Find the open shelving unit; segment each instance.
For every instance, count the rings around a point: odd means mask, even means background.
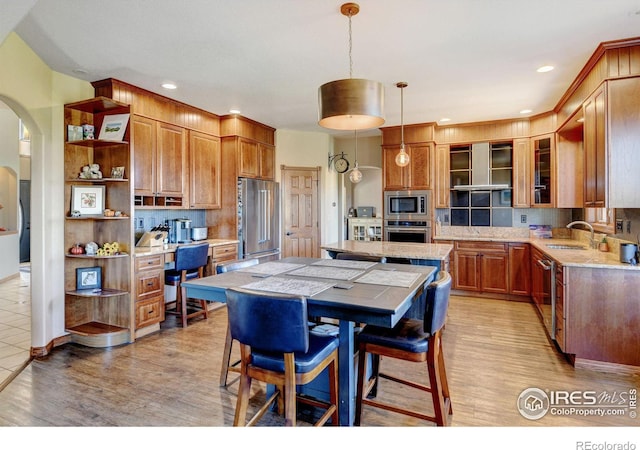
[[[65,259],[65,328],[74,342],[91,347],[108,347],[133,342],[135,317],[132,292],[132,251],[134,243],[132,182],[126,176],[133,168],[133,161],[129,143],[129,125],[121,142],[96,139],[65,141],[65,162],[64,166],[65,192],[65,227],[64,237]],[[129,106],[104,97],[97,97],[88,100],[65,105],[64,124],[65,138],[68,125],[93,125],[97,133],[107,115],[131,113]],[[72,216],[73,186],[104,186],[104,208],[120,212],[120,216],[110,217],[99,214]],[[77,290],[76,269],[90,267],[100,267],[102,275],[102,284],[99,289]],[[118,242],[121,252],[113,255],[71,254],[70,249],[76,244],[84,245],[94,241],[99,247],[106,243]],[[111,174],[112,167],[125,167],[125,178],[79,178],[82,167],[97,163],[105,174]]]

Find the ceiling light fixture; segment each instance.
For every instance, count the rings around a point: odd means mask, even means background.
[[[362,179],[363,177],[362,173],[359,169],[358,167],[357,150],[357,130],[354,130],[355,136],[355,166],[354,168],[349,175],[349,178],[351,182],[355,184],[359,183]]]
[[[240,114],[241,112],[240,110],[236,109],[230,109],[229,112],[231,114]]]
[[[546,66],[542,66],[537,69],[537,72],[541,73],[548,72],[554,70],[554,66],[548,65],[544,65]]]
[[[405,149],[404,136],[404,130],[403,109],[404,111],[403,102],[403,94],[404,88],[409,85],[405,82],[399,82],[395,85],[400,88],[401,96],[401,147],[399,152],[395,159],[396,164],[401,167],[404,167],[408,165],[410,161],[410,158]]]
[[[164,89],[173,90],[177,88],[176,84],[170,82],[166,82],[162,84],[162,86]]]
[[[441,118],[440,121],[441,122],[443,123],[451,121],[451,119],[446,117],[445,118]]]
[[[524,109],[520,111],[520,114],[528,114],[532,112],[532,110],[530,109]]]
[[[341,6],[341,13],[349,18],[349,79],[342,79],[326,83],[319,87],[318,91],[319,113],[319,125],[327,129],[344,130],[370,129],[383,125],[385,121],[384,116],[384,88],[380,82],[370,80],[353,78],[352,43],[352,35],[351,18],[359,12],[359,5],[355,3],[346,3]]]

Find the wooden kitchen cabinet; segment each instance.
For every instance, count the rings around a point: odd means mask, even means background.
[[[64,325],[73,342],[92,347],[109,347],[134,341],[134,316],[131,298],[132,251],[134,239],[131,218],[133,211],[129,173],[133,165],[129,142],[130,126],[126,129],[123,142],[99,140],[99,132],[103,123],[109,115],[130,113],[130,106],[104,97],[96,98],[64,105],[64,116],[64,186],[64,290],[65,312]],[[122,212],[119,216],[105,216],[102,211],[83,211],[84,203],[78,201],[78,195],[97,196],[97,201],[104,200],[104,208]],[[85,124],[94,125],[95,139],[69,139],[67,126],[79,126]],[[79,269],[101,273],[101,281],[96,289],[78,286]],[[94,243],[104,250],[106,244],[115,242],[120,246],[117,254],[86,254],[87,243]],[[102,178],[86,179],[78,177],[83,165],[98,164],[103,174]],[[110,178],[112,167],[125,167],[124,178]],[[84,253],[74,253],[78,246],[85,248]]]
[[[538,136],[531,139],[531,143],[532,147],[531,152],[531,192],[530,196],[531,200],[531,206],[536,207],[555,207],[555,142],[554,133]]]
[[[512,205],[513,208],[529,208],[531,205],[531,147],[530,140],[526,138],[522,138],[513,140],[512,173],[513,180]]]
[[[191,183],[189,208],[208,209],[221,209],[221,151],[220,138],[203,133],[194,131],[189,131],[189,178]]]
[[[530,245],[526,243],[508,243],[509,259],[509,293],[514,295],[531,296],[531,266]]]
[[[136,207],[177,208],[182,208],[186,205],[189,191],[188,184],[189,179],[187,157],[188,153],[187,142],[187,129],[135,115],[131,117],[132,131],[131,142],[134,161],[135,182],[134,186],[135,202]]]
[[[135,258],[135,283],[136,289],[135,310],[136,328],[137,332],[141,329],[159,323],[164,320],[164,264],[165,262],[163,254],[154,255]]]
[[[211,273],[208,273],[208,275],[212,275],[216,273],[217,264],[234,260],[238,258],[238,244],[225,244],[212,247],[210,266]]]
[[[606,207],[607,187],[606,183],[607,163],[606,159],[607,155],[605,129],[606,131],[606,93],[604,85],[583,103],[584,125],[584,172],[585,176],[584,207]]]
[[[507,245],[503,243],[484,241],[456,241],[454,247],[454,266],[455,270],[454,281],[454,289],[479,292],[507,294],[509,290],[508,283],[509,266],[508,259],[509,254]]]
[[[275,154],[275,147],[273,146],[243,138],[237,138],[238,154],[238,176],[242,177],[263,179],[268,180],[274,180]]]
[[[449,208],[450,206],[450,152],[450,145],[436,145],[435,150],[434,181],[434,208]]]
[[[409,154],[410,160],[409,164],[404,167],[400,167],[395,163],[395,159],[400,149],[399,145],[382,146],[383,154],[383,172],[384,190],[418,190],[431,189],[431,160],[433,143],[423,143],[421,144],[405,144],[405,150]]]
[[[565,352],[565,330],[566,326],[565,322],[564,305],[564,272],[562,264],[557,264],[555,268],[555,281],[556,285],[555,294],[556,298],[555,303],[556,320],[555,337],[556,342],[561,351]]]

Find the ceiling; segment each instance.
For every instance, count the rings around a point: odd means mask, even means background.
[[[349,19],[340,13],[341,0],[191,0],[180,2],[173,0],[24,0],[1,4],[0,41],[13,29],[53,70],[89,81],[112,77],[221,115],[238,108],[243,115],[276,128],[344,134],[317,126],[317,90],[322,83],[349,77]],[[459,123],[519,117],[522,109],[531,109],[530,116],[553,109],[600,42],[640,36],[640,0],[360,0],[360,13],[352,18],[352,42],[353,78],[367,78],[384,83],[386,127],[401,124],[399,80],[409,83],[404,92],[404,124],[434,122],[446,116]],[[176,83],[178,88],[170,92],[159,87],[164,80]],[[537,67],[552,64],[556,69],[547,73],[536,73]]]

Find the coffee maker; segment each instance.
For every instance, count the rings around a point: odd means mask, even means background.
[[[170,229],[170,238],[169,236],[170,243],[191,243],[191,220],[184,218],[186,219],[175,219],[171,220]]]

